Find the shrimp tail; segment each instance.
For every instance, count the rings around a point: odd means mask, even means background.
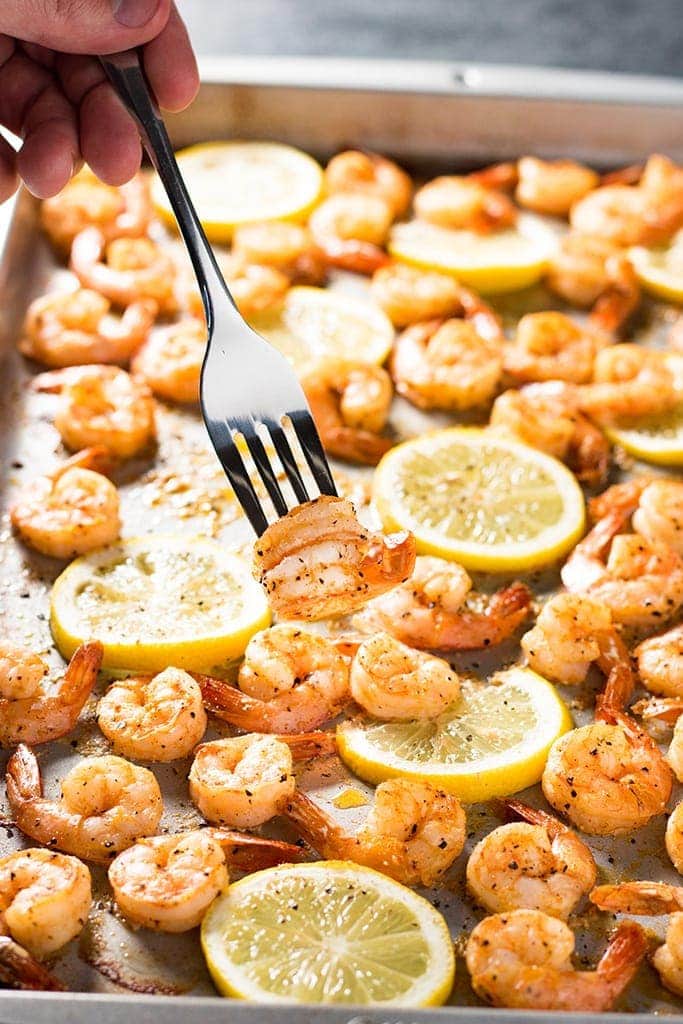
[[[638,916],[653,916],[673,913],[682,909],[683,899],[683,892],[680,888],[663,883],[637,881],[611,885],[596,886],[589,895],[590,901],[603,910],[621,913],[628,913]]]
[[[596,972],[600,979],[606,983],[610,996],[608,1006],[611,1006],[632,980],[648,950],[648,943],[644,930],[633,921],[625,921],[620,923],[612,937],[605,952],[597,965]]]
[[[101,641],[90,641],[80,646],[72,657],[65,674],[60,696],[72,705],[80,703],[81,709],[97,680],[97,676],[102,663],[104,649]]]
[[[316,252],[330,265],[345,270],[366,275],[371,275],[377,270],[391,262],[390,257],[382,248],[372,243],[356,239],[347,239],[328,238],[318,241]]]
[[[383,580],[399,581],[404,582],[408,579],[414,570],[416,555],[416,542],[413,534],[407,531],[402,531],[390,534],[383,535],[374,543],[370,547],[360,566],[360,572],[374,583]]]
[[[499,802],[499,806],[504,813],[506,818],[513,820],[519,818],[529,823],[543,827],[552,838],[567,831],[567,826],[561,822],[553,815],[541,809],[536,808],[514,799],[504,799]]]
[[[630,516],[632,510],[627,507],[617,507],[600,519],[583,539],[576,546],[561,571],[561,579],[567,589],[574,592],[583,592],[604,575],[604,565],[600,560],[605,553],[614,536],[621,530]]]
[[[305,859],[305,854],[300,846],[281,841],[232,830],[214,828],[209,830],[211,836],[222,846],[229,869],[248,873],[285,863],[296,863]]]
[[[288,746],[294,760],[301,761],[308,760],[336,753],[337,748],[336,737],[333,732],[314,731],[295,735],[280,735],[276,737]]]
[[[512,635],[529,613],[532,599],[532,594],[526,585],[520,582],[516,582],[492,595],[485,612],[462,611],[452,615],[444,614],[442,622],[441,636],[437,644],[428,644],[435,649],[448,650],[467,650],[488,647],[498,644]]]
[[[588,487],[597,487],[603,483],[608,472],[611,448],[607,439],[602,430],[581,414],[577,414],[574,434],[569,444],[567,462],[569,466],[575,473],[578,479]]]
[[[316,700],[312,694],[304,707],[293,697],[289,707],[251,697],[226,681],[192,672],[193,678],[198,682],[206,708],[211,714],[220,719],[245,730],[267,733],[297,734],[302,730],[314,730],[332,718],[341,710],[341,706],[332,708],[322,699]]]
[[[683,698],[677,697],[670,698],[657,698],[643,699],[632,706],[631,711],[645,719],[657,719],[673,725],[683,713]]]
[[[609,257],[606,262],[605,269],[612,282],[598,299],[589,317],[589,324],[609,336],[614,335],[632,315],[640,302],[640,288],[637,277],[629,261],[623,255]]]
[[[588,505],[589,515],[594,522],[602,519],[616,509],[622,510],[626,517],[630,516],[637,508],[641,495],[647,486],[654,481],[655,477],[647,475],[643,475],[631,480],[611,486],[601,494],[591,499]]]
[[[510,161],[493,164],[468,174],[468,178],[486,187],[510,192],[517,185],[519,177],[516,161]]]
[[[621,709],[625,708],[633,693],[636,683],[635,675],[632,668],[630,656],[626,646],[618,633],[612,631],[607,634],[601,634],[598,639],[599,653],[597,663],[602,672],[607,676],[607,682],[601,698],[602,703]]]
[[[643,175],[645,169],[645,165],[641,163],[639,164],[633,164],[603,174],[600,178],[600,185],[604,186],[616,184],[637,185],[640,181]]]
[[[14,989],[36,991],[65,991],[65,986],[56,978],[41,964],[22,947],[6,936],[0,936],[0,985]]]
[[[43,794],[42,780],[37,759],[33,751],[24,744],[20,744],[7,763],[6,786],[8,802],[16,818],[20,818],[26,805],[41,798]]]
[[[111,452],[104,445],[96,445],[84,449],[74,454],[58,467],[52,475],[56,479],[72,468],[85,468],[109,477],[115,465]]]
[[[459,299],[465,318],[471,322],[479,336],[488,341],[504,343],[505,339],[502,328],[502,322],[498,314],[475,293],[462,287],[459,295]]]
[[[334,820],[305,794],[297,789],[288,801],[281,813],[286,817],[309,846],[324,858],[334,857],[339,851],[339,846],[342,836],[341,830]]]

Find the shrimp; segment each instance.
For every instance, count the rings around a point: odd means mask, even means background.
[[[550,814],[514,800],[505,801],[505,807],[525,820],[499,826],[477,843],[469,857],[466,874],[468,888],[479,904],[492,913],[523,909],[539,911],[565,921],[580,901],[595,885],[597,871],[592,852],[573,831]]]
[[[202,815],[211,823],[238,828],[251,828],[264,823],[279,813],[295,791],[295,778],[293,772],[293,757],[305,759],[329,752],[335,738],[325,733],[311,733],[289,737],[285,740],[272,735],[251,733],[241,736],[221,739],[201,744],[196,750],[188,778],[190,796]]]
[[[271,524],[255,544],[253,572],[267,592],[272,609],[282,617],[316,619],[346,614],[409,577],[415,565],[415,538],[407,531],[386,535],[367,530],[360,524],[349,500],[323,495],[313,501],[298,506]]]
[[[23,326],[23,335],[18,346],[22,354],[42,364],[55,368],[92,363],[126,363],[145,340],[154,321],[157,310],[156,302],[148,298],[130,303],[118,319],[110,315],[110,301],[97,292],[87,289],[79,289],[73,292],[48,294],[37,299],[29,306]]]
[[[511,636],[529,612],[531,599],[530,591],[522,583],[514,583],[489,596],[476,595],[476,603],[484,606],[483,610],[464,605],[472,586],[471,578],[459,564],[429,556],[418,556],[412,576],[407,581],[370,602],[356,618],[358,625],[365,629],[379,630],[389,633],[404,643],[416,648],[442,651],[467,650],[496,645]]]
[[[637,661],[639,677],[643,684],[650,692],[664,697],[683,698],[683,625],[679,624],[663,634],[645,640],[637,646],[634,652]]]
[[[40,959],[49,957],[81,932],[89,913],[91,902],[91,881],[89,869],[76,858],[45,849],[25,849],[0,858],[0,934],[8,934],[31,954]]]
[[[232,240],[232,253],[241,264],[253,264],[268,268],[273,268],[286,276],[291,283],[319,285],[325,280],[325,263],[316,252],[310,232],[302,225],[285,222],[269,221],[245,224],[236,228]]]
[[[453,277],[442,273],[422,270],[412,266],[394,263],[376,270],[371,283],[371,294],[396,327],[401,328],[428,320],[453,316],[461,311],[461,288]]]
[[[44,797],[38,760],[30,748],[22,743],[8,761],[6,783],[8,801],[17,825],[26,835],[50,848],[56,848],[86,860],[106,864],[119,852],[129,846],[139,838],[156,832],[162,815],[163,807],[159,786],[152,772],[113,755],[86,758],[68,772],[61,782],[61,798],[53,801]]]
[[[383,248],[394,216],[393,207],[384,199],[376,195],[357,192],[339,192],[327,197],[313,212],[309,220],[309,227],[317,248],[329,265],[363,274],[371,274],[390,261]]]
[[[248,643],[238,675],[239,690],[221,680],[205,676],[196,676],[205,702],[215,716],[243,729],[286,734],[308,732],[337,716],[350,699],[348,665],[331,641],[321,636],[282,623],[255,634]]]
[[[576,390],[580,408],[599,424],[610,424],[620,419],[633,419],[663,412],[674,407],[680,399],[671,365],[664,352],[632,344],[623,343],[604,348],[596,354],[593,370],[593,382],[584,384]]]
[[[631,627],[655,627],[676,615],[683,605],[683,558],[661,542],[654,544],[635,534],[618,534],[630,515],[628,509],[616,507],[599,521],[576,546],[561,570],[562,581],[570,592],[586,595],[608,606],[615,622]],[[609,547],[606,563],[603,558]]]
[[[575,945],[574,933],[563,921],[534,909],[519,909],[485,918],[473,929],[467,944],[465,957],[474,990],[483,999],[495,1006],[524,1009],[598,1012],[609,1010],[631,981],[646,953],[647,941],[643,930],[634,922],[622,922],[612,936],[605,952],[594,971],[578,971],[572,966],[571,958]]]
[[[207,337],[206,327],[200,320],[188,319],[161,330],[149,338],[136,354],[131,362],[131,372],[144,380],[156,396],[181,403],[196,403],[199,399],[200,374],[206,347]]]
[[[0,935],[0,986],[27,991],[64,991],[64,986],[40,963],[35,959],[24,949],[7,936]]]
[[[221,261],[221,268],[236,305],[243,316],[250,317],[281,304],[291,284],[289,277],[280,270],[274,267],[246,262],[241,256],[232,254]]]
[[[431,718],[436,717],[457,700],[460,692],[460,680],[447,661],[411,648],[386,633],[378,633],[362,642],[351,663],[350,684],[352,698],[368,713],[377,719],[396,720]]]
[[[590,502],[589,510],[593,519],[600,519],[617,507],[632,516],[632,524],[637,533],[653,544],[662,543],[683,556],[683,482],[674,478],[658,478],[642,475],[611,487]]]
[[[207,717],[204,709],[199,684],[187,673],[180,669],[170,667],[154,676],[140,676],[114,681],[97,705],[97,723],[102,732],[110,741],[117,755],[130,759],[155,762],[168,762],[188,756],[203,736],[207,725]]]
[[[586,309],[596,306],[602,297],[612,294],[613,289],[619,289],[630,294],[634,309],[640,294],[634,269],[619,246],[599,236],[582,234],[575,231],[571,231],[561,239],[560,244],[550,260],[549,269],[545,280],[549,288],[567,302],[577,307]]]
[[[150,299],[155,301],[161,314],[168,315],[176,312],[177,304],[174,287],[175,271],[174,262],[168,253],[147,237],[117,238],[111,241],[96,227],[90,227],[79,233],[74,240],[71,250],[70,266],[83,287],[99,292],[117,305],[125,307],[141,299]]]
[[[614,687],[618,677],[620,690],[625,700],[632,693],[635,684],[628,650],[615,628],[610,610],[607,606],[587,596],[571,593],[560,593],[550,598],[543,607],[534,627],[521,638],[521,645],[531,668],[550,679],[571,685],[583,683],[593,661],[608,677],[612,674]]]
[[[300,791],[294,792],[282,812],[311,847],[323,857],[344,859],[376,869],[407,885],[431,886],[437,883],[463,850],[466,836],[466,822],[465,813],[457,797],[440,790],[430,783],[397,778],[380,783],[375,792],[373,805],[361,829],[354,835],[349,835],[323,810]]]
[[[15,530],[24,543],[43,554],[58,559],[71,558],[115,541],[119,534],[121,524],[119,512],[120,504],[116,486],[99,470],[110,467],[107,453],[103,446],[96,446],[78,453],[49,474],[35,478],[25,487],[10,508],[10,519]]]
[[[253,871],[284,862],[294,862],[301,859],[301,849],[291,844],[235,832],[205,828],[171,835],[141,839],[118,855],[109,867],[108,876],[118,908],[131,923],[160,932],[178,933],[187,931],[199,925],[205,913],[216,897],[228,888],[230,867],[234,865]]]
[[[121,368],[103,365],[93,365],[50,371],[38,375],[32,383],[36,390],[60,394],[61,400],[53,421],[65,445],[73,451],[94,446],[104,447],[112,456],[123,459],[130,458],[139,453],[156,438],[154,401],[146,384],[133,378]]]
[[[387,421],[393,394],[391,378],[383,368],[371,364],[338,360],[329,360],[320,364],[301,381],[322,442],[327,452],[339,458],[374,466],[392,445],[392,441],[381,433]]]
[[[60,254],[68,256],[75,237],[85,228],[95,226],[101,231],[107,241],[120,237],[137,237],[145,234],[151,219],[152,210],[147,179],[143,174],[138,174],[128,183],[118,187],[108,185],[98,179],[88,167],[84,167],[56,196],[42,201],[40,209],[40,220],[42,228]]]
[[[637,702],[632,709],[633,713],[641,714],[644,719],[658,719],[674,725],[673,734],[666,757],[678,781],[683,781],[683,717],[683,697],[660,697]]]
[[[587,383],[593,376],[595,359],[604,341],[599,334],[587,327],[580,326],[564,314],[556,311],[529,313],[519,321],[513,343],[506,345],[503,351],[503,369],[508,378],[518,384],[539,381],[559,380],[577,384]]]
[[[545,161],[528,155],[517,162],[518,180],[515,197],[519,204],[537,212],[559,216],[567,216],[573,204],[596,188],[600,181],[599,175],[589,167],[571,160]]]
[[[412,195],[412,182],[410,176],[394,162],[375,153],[349,150],[338,154],[329,161],[324,173],[324,181],[327,194],[344,193],[357,193],[379,197],[392,207],[394,217],[400,217],[406,212],[410,204]]]
[[[453,175],[438,177],[429,182],[417,191],[414,197],[414,207],[417,217],[441,227],[453,229],[466,229],[481,233],[502,229],[516,223],[516,209],[510,198],[502,192],[490,187],[475,176],[460,176]]]
[[[503,359],[500,347],[497,343],[482,336],[470,320],[450,319],[445,321],[435,320],[410,326],[396,339],[391,357],[390,368],[397,392],[422,409],[443,409],[449,411],[460,411],[484,405],[494,396],[501,378]]]
[[[499,395],[492,406],[489,424],[498,433],[511,434],[527,444],[566,462],[580,481],[590,487],[595,487],[604,482],[608,471],[610,455],[609,441],[600,429],[579,410],[573,387],[561,381],[546,381],[527,385],[518,390],[508,390]]]
[[[54,741],[73,730],[80,713],[95,685],[103,654],[102,644],[93,640],[78,647],[61,679],[47,690],[45,683],[49,668],[39,656],[24,650],[4,645],[0,647],[0,747],[14,747],[21,743],[34,745]]]

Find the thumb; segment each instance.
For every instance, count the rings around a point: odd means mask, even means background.
[[[52,50],[68,53],[88,54],[109,53],[141,45],[156,37],[165,26],[170,14],[171,0],[0,0],[0,32],[26,42],[36,43]]]

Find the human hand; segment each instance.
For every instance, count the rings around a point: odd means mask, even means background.
[[[116,185],[131,179],[141,163],[141,147],[136,126],[111,88],[97,59],[92,56],[142,46],[145,71],[161,108],[172,111],[182,110],[194,99],[199,85],[195,57],[184,25],[172,0],[0,0],[0,124],[24,140],[18,154],[0,135],[0,203],[12,195],[21,178],[32,193],[42,198],[57,194],[84,159],[105,182]]]

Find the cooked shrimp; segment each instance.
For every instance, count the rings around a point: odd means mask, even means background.
[[[436,717],[457,700],[460,692],[460,683],[457,675],[446,661],[403,644],[387,633],[378,633],[361,644],[352,661],[350,673],[350,684],[352,697],[367,713],[378,719],[396,720],[430,718]]]
[[[309,220],[309,227],[316,245],[329,265],[364,274],[371,274],[388,262],[389,258],[383,248],[394,216],[393,207],[384,199],[376,195],[353,192],[340,192],[332,195],[323,201],[313,212]]]
[[[565,921],[580,901],[596,885],[596,865],[590,849],[572,830],[548,813],[512,800],[506,802],[507,809],[526,820],[499,826],[477,843],[469,857],[466,872],[468,888],[476,900],[489,912],[496,913],[520,909],[540,911]]]
[[[101,445],[77,453],[52,472],[34,479],[22,491],[10,509],[10,518],[14,528],[24,543],[45,555],[59,559],[71,558],[116,540],[120,532],[119,498],[116,486],[100,471],[110,467],[106,449]]]
[[[72,730],[96,682],[103,655],[102,645],[96,640],[78,647],[61,679],[48,689],[45,684],[49,668],[40,657],[28,651],[4,645],[0,646],[0,746],[11,747],[24,743],[35,745],[58,739]]]
[[[683,482],[674,478],[663,477],[659,478],[643,475],[612,486],[590,502],[589,509],[594,520],[601,518],[617,508],[632,516],[632,524],[637,533],[653,544],[661,543],[666,544],[679,554],[683,554]]]
[[[285,222],[269,221],[267,222],[246,224],[235,229],[232,240],[232,254],[243,264],[254,264],[263,267],[271,267],[283,274],[293,283],[306,284],[322,284],[325,277],[325,265],[316,251],[309,230],[301,225]]]
[[[385,631],[412,647],[443,651],[475,649],[494,645],[508,638],[528,614],[531,598],[529,590],[522,583],[514,583],[489,596],[475,595],[474,608],[465,604],[473,583],[466,571],[459,564],[429,556],[418,556],[412,576],[407,581],[370,602],[356,618],[361,628]]]
[[[329,752],[334,738],[326,733],[311,733],[289,737],[285,740],[272,735],[251,733],[241,736],[221,739],[201,744],[197,749],[189,775],[189,789],[191,798],[208,822],[239,828],[251,828],[264,823],[280,812],[295,790],[295,778],[293,772],[293,758],[305,759]]]
[[[572,966],[571,958],[575,945],[574,934],[564,922],[536,910],[519,909],[485,918],[473,929],[467,944],[465,957],[474,990],[483,999],[495,1006],[526,1009],[600,1012],[610,1009],[631,981],[647,951],[647,942],[643,930],[633,922],[622,922],[612,936],[605,952],[594,971],[578,971]]]
[[[221,680],[205,676],[196,676],[206,704],[214,715],[243,729],[284,734],[310,732],[336,716],[350,699],[348,665],[332,642],[319,635],[281,623],[256,634],[248,643],[238,677],[239,690]]]
[[[255,544],[254,573],[266,590],[272,609],[282,617],[313,619],[350,613],[371,598],[405,580],[412,572],[415,562],[415,539],[408,531],[386,535],[369,531],[359,523],[352,505],[348,500],[324,496],[298,506],[271,524]]]
[[[642,715],[643,720],[658,719],[674,726],[673,733],[666,758],[679,782],[683,781],[683,717],[683,697],[659,697],[639,701],[631,709],[633,713]]]
[[[588,327],[580,326],[563,313],[552,311],[545,311],[524,315],[518,324],[514,341],[505,346],[503,353],[503,367],[507,376],[516,383],[558,380],[579,384],[590,381],[593,376],[596,355],[605,342],[602,336]]]
[[[39,766],[35,753],[22,743],[8,761],[6,782],[8,799],[16,824],[26,835],[50,848],[57,848],[86,860],[107,864],[119,852],[129,846],[139,838],[156,832],[163,811],[162,798],[156,778],[148,769],[134,765],[117,756],[87,757],[68,772],[61,781],[61,798],[53,801],[44,797]]]
[[[575,202],[596,188],[600,183],[599,175],[589,167],[571,160],[545,161],[528,155],[517,162],[518,182],[515,194],[515,198],[520,205],[541,213],[562,216],[566,216]]]
[[[281,304],[291,283],[289,278],[280,270],[272,266],[260,265],[247,262],[241,257],[232,254],[221,261],[221,268],[236,305],[243,316],[249,317],[277,306]]]
[[[439,176],[421,187],[414,196],[414,207],[417,217],[444,228],[467,229],[480,233],[484,233],[510,226],[516,219],[516,209],[510,198],[502,192],[488,186],[474,176],[451,176]]]
[[[324,173],[325,188],[328,194],[340,193],[357,193],[379,197],[391,206],[395,217],[403,216],[410,204],[412,195],[412,182],[410,176],[394,162],[374,153],[349,150],[338,154],[329,161]]]
[[[229,868],[236,865],[254,871],[283,862],[293,862],[301,859],[301,849],[291,844],[235,832],[205,828],[169,835],[141,839],[118,855],[109,867],[108,876],[118,906],[126,918],[134,924],[162,932],[177,933],[187,931],[199,925],[206,911],[217,896],[228,888]]]
[[[169,400],[184,403],[196,403],[199,398],[199,385],[201,369],[206,347],[207,333],[203,322],[195,319],[188,319],[167,327],[152,335],[139,350],[131,362],[131,372],[145,381],[156,395]]]
[[[643,684],[650,692],[664,697],[683,698],[683,625],[678,625],[661,635],[644,640],[634,651],[637,662],[639,676]]]
[[[126,238],[120,237],[108,242],[103,233],[96,227],[87,228],[76,236],[72,245],[70,266],[83,287],[99,292],[117,305],[125,307],[141,299],[154,299],[162,315],[174,313],[177,306],[174,289],[175,267],[171,255],[147,237]]]
[[[53,420],[65,445],[73,451],[93,446],[102,446],[113,456],[125,459],[135,456],[155,438],[154,400],[146,384],[133,379],[126,371],[113,366],[93,365],[45,372],[34,378],[33,385],[37,390],[61,394],[61,402]]]
[[[341,360],[329,360],[317,365],[301,381],[323,445],[329,453],[341,459],[374,465],[392,445],[392,441],[381,433],[386,423],[393,395],[391,378],[383,368],[375,365]]]
[[[566,462],[580,481],[592,488],[601,484],[607,475],[610,456],[610,444],[603,432],[580,412],[573,386],[560,381],[547,381],[527,385],[518,390],[510,389],[497,397],[491,409],[490,425],[496,432],[511,434],[527,444]]]
[[[375,792],[373,805],[361,829],[354,835],[349,835],[323,810],[300,791],[295,791],[282,811],[299,833],[322,857],[346,859],[381,871],[406,885],[435,885],[463,849],[466,836],[466,822],[465,813],[457,797],[440,790],[430,783],[397,778],[380,783]]]
[[[546,282],[552,291],[571,304],[580,308],[591,308],[600,302],[603,296],[610,296],[614,290],[629,291],[634,309],[639,297],[639,289],[633,268],[619,246],[601,237],[571,231],[561,239],[559,247],[551,257]]]
[[[654,155],[649,160],[638,185],[617,183],[605,185],[588,194],[574,205],[569,216],[572,228],[583,233],[603,237],[619,246],[646,245],[651,246],[665,241],[683,224],[683,190],[681,186],[681,170],[664,157]]]
[[[622,343],[605,348],[598,352],[595,358],[592,383],[584,384],[576,390],[580,408],[597,422],[609,424],[619,419],[632,419],[662,412],[674,407],[680,399],[671,366],[665,352],[645,348],[639,345]]]
[[[126,363],[145,340],[154,321],[157,309],[156,303],[150,299],[142,299],[127,306],[120,318],[110,316],[110,301],[95,291],[79,289],[74,292],[49,294],[36,299],[29,307],[23,326],[23,336],[18,346],[22,354],[45,365],[56,368],[92,363]]]
[[[377,270],[373,276],[371,284],[372,295],[397,328],[429,320],[457,315],[461,310],[461,288],[453,277],[442,273],[422,270],[408,265],[393,263]]]
[[[430,321],[408,327],[395,341],[390,364],[390,369],[398,392],[420,408],[459,411],[483,405],[491,400],[497,390],[502,372],[503,358],[499,344],[482,336],[470,320],[451,319]]]
[[[0,935],[0,986],[26,991],[55,991],[60,992],[65,990],[65,986],[26,950],[7,936]]]
[[[51,955],[80,933],[88,916],[91,903],[91,881],[89,869],[76,858],[45,849],[25,849],[0,858],[0,934],[8,934],[31,954],[41,959]]]
[[[207,721],[199,685],[188,673],[176,668],[170,667],[154,676],[140,676],[114,681],[97,705],[97,720],[99,728],[110,741],[117,755],[130,759],[155,762],[167,762],[187,757],[202,738],[206,729]]]
[[[74,239],[84,228],[96,226],[108,241],[124,236],[137,237],[145,234],[151,218],[152,211],[147,180],[143,174],[138,174],[128,183],[118,187],[108,185],[98,179],[88,167],[84,167],[56,196],[45,200],[41,204],[40,215],[41,225],[52,243],[62,255],[68,256]]]

